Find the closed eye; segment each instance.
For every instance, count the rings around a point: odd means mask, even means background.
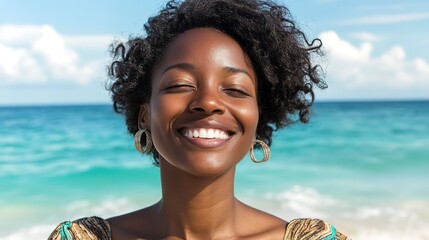
[[[193,85],[185,84],[175,84],[171,85],[168,85],[163,88],[163,92],[170,93],[186,92],[195,90],[195,87]]]
[[[245,90],[244,90],[240,88],[228,88],[224,89],[225,92],[230,95],[236,97],[251,97],[252,95]]]

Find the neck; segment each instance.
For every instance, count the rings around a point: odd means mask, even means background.
[[[234,180],[235,168],[219,176],[213,177],[200,177],[191,175],[182,171],[171,165],[163,159],[160,164],[161,171],[162,191],[162,199],[158,205],[159,216],[168,233],[188,239],[207,239],[221,237],[218,235],[225,235],[232,234],[235,220],[234,217],[237,210],[237,201],[234,196]]]

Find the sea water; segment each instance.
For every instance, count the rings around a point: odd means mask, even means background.
[[[309,124],[296,124],[275,133],[271,150],[271,158],[267,163],[254,164],[247,155],[237,167],[236,196],[244,202],[283,218],[315,217],[324,219],[354,239],[429,239],[429,140],[429,101],[407,102],[324,102],[315,104]],[[132,137],[127,132],[123,118],[114,113],[109,105],[94,106],[66,106],[0,107],[0,239],[45,239],[58,223],[86,216],[100,216],[105,218],[147,206],[159,200],[161,195],[160,188],[159,169],[151,164],[151,157],[145,157],[134,150]]]

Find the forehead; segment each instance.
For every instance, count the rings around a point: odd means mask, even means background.
[[[206,28],[197,28],[185,32],[175,37],[167,46],[159,63],[169,65],[183,62],[202,65],[206,64],[213,65],[244,67],[252,69],[250,61],[246,54],[239,44],[232,38],[225,34],[214,29]]]

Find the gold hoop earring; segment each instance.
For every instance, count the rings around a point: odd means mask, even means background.
[[[137,133],[135,134],[134,139],[135,147],[139,152],[144,153],[149,153],[152,149],[153,144],[150,132],[145,128],[143,129],[139,129]],[[146,141],[145,140],[146,144],[144,149],[143,149],[141,144],[142,140],[142,134],[145,133]]]
[[[267,161],[270,157],[270,149],[268,145],[264,142],[260,140],[256,139],[255,139],[252,144],[250,151],[250,157],[253,162],[257,163],[261,163]],[[257,160],[254,155],[254,145],[257,144],[261,145],[263,152],[264,156],[262,160]]]

